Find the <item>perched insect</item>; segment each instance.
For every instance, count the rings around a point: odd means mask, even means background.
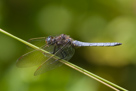
[[[117,46],[122,44],[120,43],[116,43],[118,42],[112,43],[92,43],[82,42],[75,40],[74,40],[67,35],[63,34],[59,35],[61,36],[54,36],[56,37],[50,36],[46,38],[44,37],[37,38],[33,38],[28,41],[31,41],[29,42],[34,41],[42,44],[41,48],[59,57],[59,59],[54,59],[53,56],[46,55],[46,54],[38,50],[34,50],[25,54],[18,59],[17,62],[17,67],[28,67],[38,65],[40,65],[37,70],[36,70],[34,74],[35,76],[43,73],[47,71],[55,68],[61,65],[62,65],[62,63],[58,61],[61,59],[70,60],[72,56],[73,56],[75,51],[74,47],[91,46]]]

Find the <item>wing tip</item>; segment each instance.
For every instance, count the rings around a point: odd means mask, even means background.
[[[38,71],[41,67],[41,64],[36,70],[34,73],[34,77],[35,76],[39,75]]]
[[[36,72],[35,71],[34,76],[37,76]]]

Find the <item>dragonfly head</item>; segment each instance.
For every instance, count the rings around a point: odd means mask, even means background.
[[[51,36],[47,37],[46,40],[47,44],[54,44],[53,41],[54,38]]]

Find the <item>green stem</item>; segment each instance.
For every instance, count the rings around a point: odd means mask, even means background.
[[[71,63],[67,61],[62,59],[62,60],[59,61],[70,67],[88,76],[92,78],[105,85],[111,88],[116,91],[121,91],[119,90],[127,91],[129,91],[111,82],[96,75],[82,68]],[[1,32],[19,41],[37,50],[39,50],[45,53],[47,54],[45,55],[55,56],[52,58],[58,59],[58,57],[53,55],[54,54],[51,54],[48,52],[32,44],[17,37],[1,29],[0,28],[0,32]]]

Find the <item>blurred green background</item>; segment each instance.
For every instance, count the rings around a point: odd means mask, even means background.
[[[65,34],[69,35],[74,39],[87,42],[120,42],[124,44],[116,47],[85,47],[76,49],[74,57],[69,61],[96,74],[125,88],[131,91],[136,91],[136,28],[136,0],[109,0],[105,1],[101,0],[37,0],[0,0],[0,28],[1,28],[25,40],[32,38],[53,35]],[[58,68],[39,76],[32,76],[36,68],[23,68],[21,69],[16,67],[16,61],[19,57],[25,53],[27,49],[25,45],[20,42],[5,35],[0,32],[0,90],[3,91],[114,91],[106,86],[76,71],[75,70],[64,65]]]

